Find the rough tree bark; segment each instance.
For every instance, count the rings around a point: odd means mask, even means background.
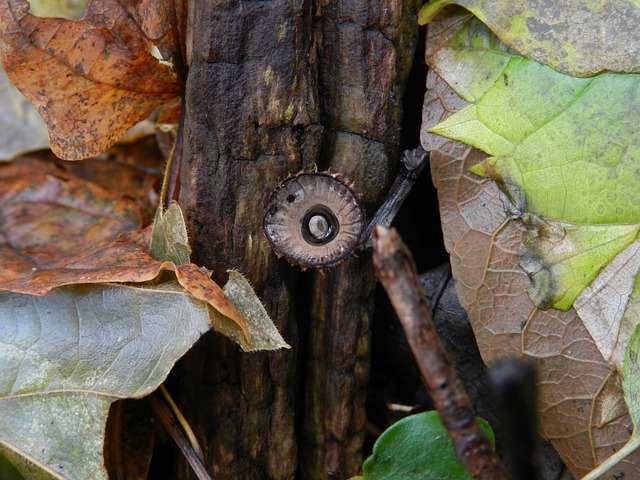
[[[346,175],[370,212],[378,204],[393,175],[399,155],[402,94],[416,47],[418,1],[376,0],[338,0],[331,2],[297,0],[247,1],[194,1],[189,2],[186,38],[188,72],[180,201],[186,214],[195,262],[212,269],[216,280],[224,283],[228,267],[238,269],[248,277],[292,350],[243,355],[235,345],[215,334],[208,335],[181,361],[175,395],[204,447],[207,465],[216,479],[325,479],[330,471],[335,479],[356,474],[362,460],[360,453],[364,435],[364,390],[368,376],[369,334],[374,278],[369,256],[365,251],[328,272],[301,272],[275,256],[261,233],[261,223],[269,194],[282,179],[303,169],[319,168]],[[175,478],[190,478],[187,465],[181,464]]]

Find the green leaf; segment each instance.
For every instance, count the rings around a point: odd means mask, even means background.
[[[443,480],[472,480],[471,476],[456,458],[452,442],[437,412],[431,411],[407,417],[399,421],[386,430],[375,443],[372,455],[364,462],[362,480]],[[492,429],[487,422],[479,418],[478,422],[487,435],[494,441]]]
[[[0,453],[11,452],[25,460],[14,464],[26,478],[51,478],[98,479],[107,477],[103,462],[103,437],[110,404],[117,399],[143,396],[153,391],[164,380],[175,363],[210,326],[206,304],[195,299],[175,283],[149,288],[110,285],[63,287],[41,297],[0,291]],[[36,475],[28,469],[29,464],[40,472]]]
[[[457,90],[475,92],[476,101],[432,128],[431,132],[468,143],[493,155],[471,169],[476,174],[492,178],[509,197],[512,204],[509,209],[522,217],[529,231],[526,251],[523,255],[523,265],[532,278],[531,298],[538,307],[568,309],[582,291],[608,263],[634,241],[640,228],[640,194],[637,187],[637,177],[640,170],[640,129],[635,127],[637,111],[640,106],[640,75],[602,74],[590,79],[574,78],[522,57],[511,56],[509,61],[487,76],[495,80],[490,86],[485,78],[463,77],[467,84],[460,85],[458,76],[452,86]],[[489,45],[492,34],[475,19],[452,39],[445,49],[456,53],[474,44],[474,55],[465,55],[466,68],[486,70],[479,44]],[[444,72],[455,71],[456,54],[443,52],[440,58]]]
[[[550,219],[587,223],[637,223],[640,218],[640,196],[635,175],[640,157],[640,130],[634,127],[636,113],[640,105],[640,76],[603,74],[593,79],[578,79],[557,73],[549,68],[523,58],[513,58],[502,71],[501,78],[474,104],[467,107],[433,128],[432,132],[468,143],[494,156],[478,166],[474,172],[513,186],[520,195],[511,195],[517,206]],[[482,63],[482,56],[476,56],[473,64]]]
[[[157,209],[154,221],[150,249],[150,256],[159,261],[170,261],[177,265],[183,265],[189,263],[191,251],[189,244],[185,221],[180,207],[178,203],[172,202],[166,211],[163,211],[162,206]]]
[[[640,9],[637,2],[630,0],[606,0],[595,2],[588,0],[556,0],[550,1],[528,0],[433,0],[423,6],[419,14],[419,23],[427,24],[448,5],[459,5],[470,11],[489,27],[505,43],[522,55],[552,67],[561,72],[576,76],[589,76],[605,71],[632,73],[640,73],[640,32],[637,27],[640,23]]]
[[[229,279],[223,288],[224,294],[245,320],[250,336],[248,341],[243,332],[236,323],[212,308],[209,311],[214,330],[219,332],[238,343],[244,351],[273,350],[284,348],[291,348],[284,340],[273,323],[261,302],[247,280],[238,272],[234,270],[228,270]]]
[[[632,224],[605,225],[576,224],[554,221],[542,221],[535,216],[524,214],[523,220],[528,229],[524,244],[529,249],[521,255],[520,265],[529,275],[532,281],[529,294],[537,308],[553,308],[568,310],[581,293],[596,277],[603,268],[636,239],[640,226]]]
[[[624,397],[633,425],[633,431],[629,440],[624,446],[596,468],[588,474],[581,480],[595,480],[599,478],[606,472],[612,468],[629,455],[640,448],[640,431],[639,427],[640,423],[640,325],[636,325],[634,332],[631,336],[625,352],[625,359],[622,368],[622,384],[624,393]]]

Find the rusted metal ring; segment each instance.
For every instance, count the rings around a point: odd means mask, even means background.
[[[335,175],[319,172],[313,173],[302,173],[286,179],[272,193],[263,224],[263,229],[266,237],[277,254],[284,257],[291,263],[306,268],[318,268],[335,266],[351,254],[360,241],[365,224],[364,212],[356,196],[348,184]]]

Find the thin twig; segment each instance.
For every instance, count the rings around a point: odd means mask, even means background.
[[[402,325],[424,381],[429,391],[438,412],[453,441],[457,457],[474,478],[482,480],[506,480],[507,476],[487,437],[477,424],[473,407],[448,358],[435,329],[430,310],[421,292],[418,278],[411,255],[395,230],[378,226],[373,231],[373,260],[377,276],[386,291]]]
[[[149,397],[151,405],[156,415],[178,446],[190,465],[199,480],[212,480],[203,463],[194,450],[185,433],[167,403],[164,397],[159,394],[154,394]]]
[[[379,225],[386,227],[390,227],[395,217],[414,184],[422,171],[428,163],[429,154],[423,149],[420,147],[412,150],[406,150],[403,155],[395,180],[388,193],[383,203],[377,211],[372,220],[365,230],[361,238],[365,248],[371,247],[372,241],[371,235],[374,227]]]
[[[160,385],[159,391],[160,391],[164,399],[184,431],[194,451],[200,460],[204,463],[204,457],[202,449],[191,427],[164,385]]]

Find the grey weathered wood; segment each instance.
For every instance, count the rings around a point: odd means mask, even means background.
[[[227,268],[236,268],[246,274],[287,341],[295,347],[292,351],[241,355],[237,347],[214,333],[205,337],[180,364],[179,402],[204,447],[207,466],[216,479],[325,479],[328,471],[341,472],[347,478],[359,469],[364,428],[364,400],[368,370],[369,334],[374,278],[367,252],[324,274],[309,272],[302,274],[274,256],[260,230],[268,194],[286,175],[317,166],[346,174],[371,211],[388,186],[398,158],[402,91],[412,60],[417,33],[416,14],[419,3],[386,0],[321,2],[272,0],[263,2],[194,0],[189,3],[186,45],[189,73],[187,81],[183,163],[181,168],[180,203],[185,210],[195,262],[214,270],[214,279],[224,283]],[[179,478],[187,478],[188,467],[182,466]],[[298,323],[303,337],[298,343]]]

